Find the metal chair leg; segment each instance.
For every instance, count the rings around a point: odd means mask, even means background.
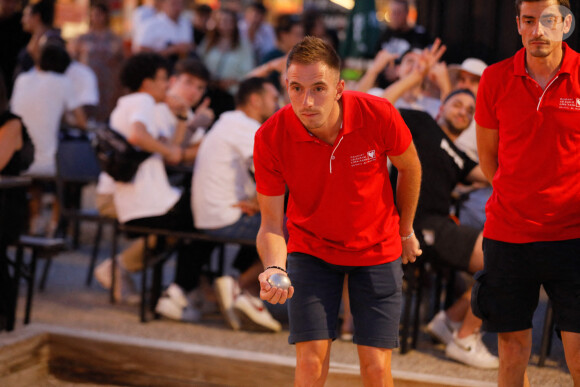
[[[30,276],[28,284],[26,306],[24,324],[29,324],[31,316],[32,303],[33,299],[35,280],[36,276],[37,256],[37,251],[33,248],[31,259],[30,266],[29,264],[30,269],[29,276]],[[48,263],[49,261],[46,261],[45,270]]]
[[[52,256],[49,255],[45,260],[46,260],[43,271],[39,288],[40,291],[44,291],[45,289],[47,279],[49,270],[52,263]],[[33,256],[37,255],[36,249],[33,249]]]
[[[98,222],[96,234],[92,251],[91,258],[87,275],[86,282],[85,281],[86,286],[92,286],[93,272],[98,258],[99,248],[100,242],[102,238],[103,222]]]

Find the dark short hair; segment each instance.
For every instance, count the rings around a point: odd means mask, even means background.
[[[185,58],[178,61],[175,66],[173,75],[178,76],[182,74],[187,74],[200,79],[204,81],[209,82],[211,77],[210,73],[206,66],[199,60],[191,58]]]
[[[244,106],[248,103],[249,99],[252,94],[260,94],[264,91],[266,83],[270,83],[270,81],[264,78],[258,77],[253,77],[246,79],[239,84],[238,90],[235,96],[235,103],[236,107]]]
[[[90,7],[93,8],[98,9],[101,13],[105,15],[107,25],[109,24],[110,18],[110,11],[109,7],[104,1],[100,0],[99,1],[93,2]]]
[[[145,79],[154,79],[159,69],[168,69],[167,61],[160,55],[155,53],[139,53],[127,59],[121,69],[120,78],[122,85],[128,88],[132,92],[138,91],[141,87]]]
[[[38,64],[40,69],[44,71],[50,71],[63,74],[71,63],[71,59],[65,48],[60,44],[56,43],[48,42],[42,46],[40,53],[39,60]]]
[[[42,0],[38,2],[30,5],[30,9],[31,13],[39,16],[42,23],[46,26],[52,27],[54,22],[55,10],[55,0]]]
[[[302,64],[312,64],[322,62],[331,68],[340,71],[341,65],[341,60],[334,48],[324,41],[322,39],[310,36],[306,36],[302,41],[294,46],[288,55],[287,64],[287,68],[294,62]]]
[[[209,5],[205,4],[199,4],[195,6],[194,11],[196,13],[204,15],[208,15],[208,16],[212,14],[213,10]]]
[[[249,8],[253,8],[260,13],[264,15],[267,11],[266,7],[260,2],[256,1],[254,1],[247,7]]]
[[[534,2],[545,1],[543,0],[515,0],[515,4],[516,14],[519,18],[520,15],[521,9],[521,4],[524,2]],[[570,0],[558,0],[558,5],[563,6],[571,10],[570,4]]]
[[[394,3],[398,3],[404,5],[408,11],[409,7],[409,1],[407,0],[393,0]]]
[[[464,88],[465,89],[458,89],[453,91],[446,96],[443,102],[443,104],[447,103],[451,98],[459,94],[467,94],[473,98],[475,100],[476,98],[472,91]]]
[[[290,32],[294,26],[299,25],[303,22],[298,15],[290,14],[283,14],[278,16],[276,20],[275,28],[275,32],[277,39],[280,39],[281,34]]]

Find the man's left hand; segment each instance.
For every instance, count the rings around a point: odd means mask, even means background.
[[[422,253],[419,242],[414,234],[408,239],[403,241],[402,242],[402,256],[401,254],[403,264],[412,263],[416,261],[417,257],[423,254]]]

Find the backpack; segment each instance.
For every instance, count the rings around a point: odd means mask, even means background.
[[[107,173],[115,180],[121,182],[131,182],[133,179],[141,163],[146,159],[151,156],[150,152],[138,150],[128,142],[124,136],[106,125],[102,125],[96,128],[93,144],[101,169]]]

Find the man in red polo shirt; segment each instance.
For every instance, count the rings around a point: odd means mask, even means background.
[[[297,356],[296,385],[323,385],[328,372],[331,341],[337,337],[337,323],[345,273],[349,275],[348,284],[351,308],[355,327],[354,341],[358,346],[362,377],[366,385],[392,385],[390,366],[392,348],[398,347],[398,327],[401,309],[402,262],[413,262],[421,252],[412,227],[420,186],[420,165],[409,131],[399,114],[388,101],[360,93],[344,91],[344,81],[340,79],[340,59],[334,50],[320,39],[308,37],[293,48],[288,57],[286,84],[291,103],[269,119],[256,134],[254,155],[257,189],[262,218],[257,244],[265,269],[260,276],[261,298],[272,303],[284,303],[289,297],[290,343],[296,345]],[[288,276],[294,284],[287,290],[271,286],[267,280],[275,273],[284,274],[288,257]],[[387,166],[387,156],[399,170],[396,211]],[[283,234],[284,198],[286,187],[290,190],[287,210],[289,238],[287,246]]]
[[[561,40],[571,31],[572,17],[569,0],[516,1],[517,25],[524,47],[513,57],[491,66],[484,72],[478,92],[476,112],[478,147],[481,167],[493,186],[493,193],[487,204],[484,232],[484,270],[478,273],[478,280],[472,293],[472,307],[475,314],[482,318],[485,330],[498,332],[499,363],[499,386],[515,386],[524,383],[526,366],[530,357],[532,317],[538,302],[540,284],[544,287],[553,305],[556,326],[561,330],[568,366],[576,387],[580,385],[580,149],[580,56]]]

